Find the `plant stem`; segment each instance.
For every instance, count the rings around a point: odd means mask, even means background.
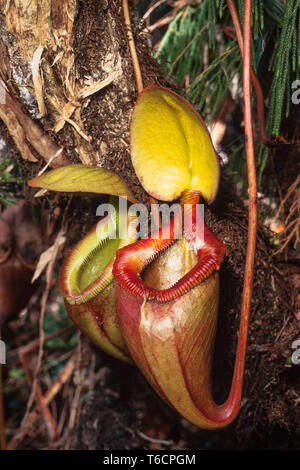
[[[123,6],[123,10],[126,28],[127,28],[127,32],[130,50],[135,77],[137,88],[139,95],[143,90],[143,82],[138,58],[134,40],[131,24],[130,15],[129,11],[128,0],[122,0]]]
[[[264,98],[262,89],[259,81],[256,75],[253,70],[250,64],[250,73],[252,82],[257,96],[258,120],[259,127],[262,140],[265,145],[271,145],[271,142],[268,137],[266,129],[264,113]],[[236,34],[236,38],[238,42],[242,57],[244,53],[243,34],[237,10],[235,6],[234,0],[227,0],[227,4],[229,9],[234,27]]]
[[[252,0],[245,0],[244,14],[243,57],[244,62],[243,67],[243,84],[244,106],[245,138],[248,177],[249,199],[249,209],[248,238],[243,289],[241,313],[241,319],[239,335],[239,342],[237,352],[237,367],[235,371],[236,377],[236,381],[242,383],[244,372],[246,350],[251,299],[252,293],[257,229],[257,189],[253,133],[252,118],[251,95],[251,4]]]

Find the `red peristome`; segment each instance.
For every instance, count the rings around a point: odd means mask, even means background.
[[[139,298],[155,299],[162,303],[167,302],[179,297],[208,277],[214,270],[218,270],[226,252],[226,248],[223,243],[218,240],[208,228],[202,220],[203,227],[198,227],[196,223],[196,211],[200,193],[195,191],[188,191],[183,194],[181,205],[187,205],[187,228],[184,232],[184,235],[191,245],[198,258],[198,263],[172,287],[162,290],[153,289],[145,284],[140,276],[144,268],[162,252],[173,244],[180,236],[182,212],[178,211],[170,223],[170,226],[164,227],[155,235],[148,239],[140,240],[117,251],[116,258],[113,268],[113,274],[120,285],[130,293]],[[168,233],[168,237],[164,236]]]
[[[156,237],[140,240],[117,251],[116,258],[113,268],[113,274],[121,286],[136,297],[143,298],[154,299],[156,296],[158,291],[147,286],[140,277],[140,275],[146,265],[150,263],[158,254],[169,247],[176,239],[175,234],[176,228],[175,224],[176,218],[171,221],[170,227],[160,229]],[[169,238],[165,237],[166,233],[166,229],[168,229]]]

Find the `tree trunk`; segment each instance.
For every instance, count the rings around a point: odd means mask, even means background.
[[[131,165],[129,149],[129,123],[137,92],[123,17],[121,0],[66,0],[62,2],[58,0],[0,0],[0,77],[6,88],[6,104],[0,104],[0,117],[15,146],[19,161],[25,167],[28,178],[37,174],[47,162],[52,167],[79,162],[113,169],[127,181],[138,201],[147,202],[148,198],[138,181]],[[122,436],[119,446],[127,447],[125,426],[138,427],[138,413],[128,398],[140,396],[143,387],[144,408],[150,408],[153,402],[153,421],[161,416],[170,423],[171,435],[187,435],[198,449],[200,441],[212,439],[218,444],[226,437],[229,444],[233,432],[242,438],[244,447],[250,446],[258,432],[272,432],[282,426],[287,428],[297,424],[296,409],[290,410],[293,405],[293,382],[285,366],[292,353],[291,346],[297,332],[296,323],[288,296],[288,288],[273,265],[268,236],[260,227],[258,242],[245,378],[242,407],[238,418],[229,428],[212,434],[190,428],[180,421],[177,415],[157,399],[137,372],[106,358],[107,364],[115,368],[111,385],[120,395],[118,402],[112,402],[112,412],[103,397],[95,398],[84,407],[77,443],[78,447],[101,448],[104,426],[100,424],[95,436],[91,437],[89,420],[94,420],[94,410],[98,410],[100,418],[105,411],[105,423],[109,426],[113,411],[121,416],[120,426],[116,425],[115,433]],[[229,390],[236,343],[236,332],[238,328],[247,235],[247,215],[242,204],[232,192],[230,179],[223,173],[218,199],[206,211],[206,221],[217,236],[226,244],[229,254],[221,269],[220,316],[214,368],[215,395],[223,401]],[[156,84],[168,86],[147,44],[147,37],[134,24],[134,34],[145,85]],[[110,434],[107,438],[106,448],[115,449],[117,437]]]

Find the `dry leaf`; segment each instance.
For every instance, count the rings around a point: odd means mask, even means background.
[[[34,274],[32,278],[31,283],[33,283],[39,278],[41,274],[47,266],[52,259],[54,253],[65,243],[66,239],[65,235],[63,231],[60,231],[54,244],[42,253],[37,264]]]

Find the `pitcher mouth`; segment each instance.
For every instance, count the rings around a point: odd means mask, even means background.
[[[98,222],[90,231],[72,250],[65,260],[60,273],[60,286],[62,294],[66,301],[72,305],[79,305],[87,302],[96,296],[106,288],[113,280],[112,270],[116,251],[126,245],[132,243],[136,240],[136,222],[134,217],[128,215],[128,224],[126,236],[122,239],[118,236],[114,238],[109,235],[115,230],[116,224],[116,220],[111,218]]]
[[[62,294],[68,303],[73,304],[81,304],[90,300],[105,288],[113,280],[112,271],[112,265],[115,257],[108,252],[117,244],[116,248],[118,248],[120,240],[109,240],[99,241],[97,237],[95,226],[83,240],[76,246],[65,260],[60,275],[60,286]],[[106,255],[101,260],[101,252],[104,247]],[[84,251],[84,257],[82,254]]]
[[[162,253],[166,250],[166,246],[162,248],[155,257],[150,257],[142,266],[142,270],[136,263],[135,253],[124,249],[118,250],[113,269],[113,274],[118,282],[123,288],[136,297],[149,300],[155,300],[161,303],[169,302],[181,296],[210,276],[214,271],[219,269],[220,263],[218,257],[212,255],[209,249],[202,250],[197,256],[197,262],[192,269],[183,275],[182,277],[169,287],[160,290],[156,288],[151,287],[151,282],[145,283],[145,268]],[[147,254],[154,248],[151,245],[151,240],[147,240],[148,244],[144,243],[137,247],[131,248],[135,250],[139,248],[139,259],[143,258],[140,253]]]
[[[143,279],[143,274],[146,267],[172,245],[178,240],[179,230],[182,230],[181,218],[182,216],[180,211],[177,212],[168,226],[161,228],[157,234],[147,239],[140,240],[131,245],[118,250],[116,254],[116,258],[113,268],[113,274],[120,286],[136,297],[149,300],[155,300],[161,303],[168,302],[181,296],[197,285],[211,275],[214,270],[218,270],[226,253],[226,248],[224,244],[216,238],[203,221],[200,234],[200,227],[195,226],[194,220],[196,205],[199,198],[199,193],[195,194],[188,192],[182,199],[185,204],[187,199],[192,203],[190,216],[192,219],[193,231],[186,231],[183,235],[193,248],[195,256],[195,265],[171,286],[161,290],[150,286],[145,283]],[[164,236],[167,232],[169,238]]]
[[[190,243],[184,236],[181,239],[177,240],[162,252],[161,252],[155,257],[156,258],[146,265],[141,274],[142,281],[149,287],[161,291],[172,287],[197,264],[197,256]]]

